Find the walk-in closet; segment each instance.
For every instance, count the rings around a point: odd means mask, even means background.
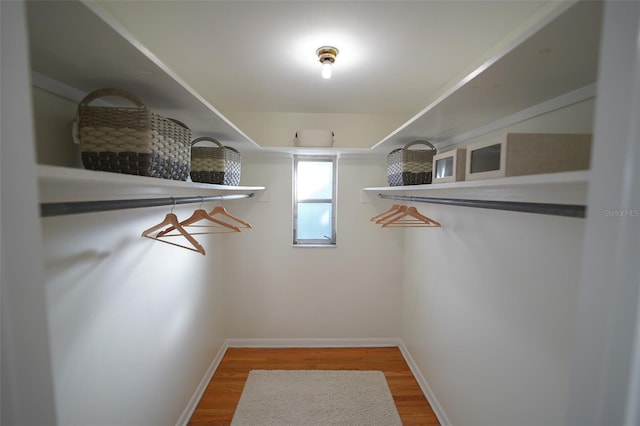
[[[390,406],[389,424],[494,425],[640,425],[640,269],[640,130],[640,3],[633,1],[141,1],[15,1],[1,1],[1,85],[2,425],[133,426],[229,424],[246,379],[252,370],[382,370],[391,391],[375,408]],[[226,399],[224,422],[218,418],[206,400]],[[406,408],[423,402],[429,409],[429,424]],[[217,370],[224,379],[209,387]]]

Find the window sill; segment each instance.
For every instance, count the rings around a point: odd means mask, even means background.
[[[338,244],[292,244],[292,247],[297,248],[336,248]]]

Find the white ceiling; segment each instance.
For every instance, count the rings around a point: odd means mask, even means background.
[[[96,2],[175,73],[261,146],[285,146],[292,141],[278,140],[300,128],[339,128],[354,141],[358,132],[367,136],[351,145],[358,147],[371,147],[478,66],[561,2],[539,1],[457,1],[193,1],[181,0],[107,1]],[[340,50],[330,80],[322,80],[315,50],[322,45],[333,45]],[[269,125],[287,128],[282,133],[270,132]]]
[[[223,112],[239,111],[262,112],[415,113],[430,95],[470,63],[475,61],[539,8],[540,2],[496,1],[354,1],[107,1],[99,3],[155,54]],[[322,45],[333,45],[340,50],[331,80],[325,82],[320,75],[320,65],[314,51]]]

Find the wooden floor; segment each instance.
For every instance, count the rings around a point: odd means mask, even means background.
[[[249,371],[255,369],[289,369],[293,370],[310,369],[337,370],[378,370],[384,372],[401,418],[405,425],[439,425],[437,419],[397,347],[379,348],[233,348],[228,349],[189,422],[193,426],[229,425],[242,392]]]

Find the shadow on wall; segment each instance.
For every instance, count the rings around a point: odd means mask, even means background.
[[[56,280],[68,272],[69,274],[64,281],[69,285],[79,282],[85,277],[91,275],[92,271],[94,270],[111,255],[110,251],[87,250],[68,256],[48,259],[45,263],[45,271],[48,281]]]

